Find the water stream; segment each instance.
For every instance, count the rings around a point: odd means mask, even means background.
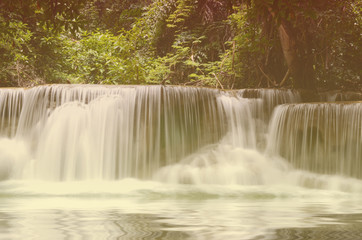
[[[0,89],[0,239],[234,239],[362,239],[362,102],[336,102],[302,103],[300,94],[294,91],[269,89],[226,91],[205,88],[149,86],[50,85],[27,89]]]

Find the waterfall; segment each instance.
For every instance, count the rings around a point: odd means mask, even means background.
[[[18,120],[22,107],[23,100],[24,96],[24,89],[5,89],[0,91],[0,136],[6,136],[10,137],[15,135]]]
[[[10,112],[2,117],[2,122],[9,121],[11,126],[17,122],[17,130],[13,141],[24,141],[28,143],[29,157],[28,162],[27,177],[54,180],[101,179],[119,179],[129,177],[148,178],[156,170],[163,166],[176,162],[188,154],[203,146],[217,141],[224,132],[224,115],[218,107],[216,96],[218,91],[199,88],[164,87],[156,86],[147,87],[141,86],[122,87],[99,86],[80,86],[56,85],[52,86],[43,86],[26,90],[22,96],[23,102],[20,115],[15,118],[19,105],[14,106],[13,96],[1,91],[1,95],[6,99],[0,103],[6,105]]]
[[[290,161],[297,168],[303,169],[324,174],[336,174],[358,178],[362,178],[362,103],[344,103],[340,104],[326,103],[316,103],[314,104],[299,104],[281,105],[275,110],[273,118],[270,124],[271,133],[268,142],[268,150],[272,155],[279,154]]]
[[[214,89],[172,86],[112,86],[90,85],[50,85],[26,89],[0,89],[0,178],[5,179],[33,179],[57,181],[92,180],[116,180],[128,178],[151,179],[168,182],[198,184],[208,183],[217,184],[263,184],[281,181],[280,176],[287,174],[288,170],[295,169],[318,174],[333,174],[362,179],[362,103],[335,103],[303,104],[299,93],[291,90],[251,89],[232,91],[223,91]]]

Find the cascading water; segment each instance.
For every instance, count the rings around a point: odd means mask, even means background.
[[[347,103],[337,104],[325,103],[321,104],[315,103],[313,104],[282,105],[277,108],[270,126],[271,132],[268,142],[268,150],[273,156],[277,153],[290,161],[296,168],[326,174],[337,174],[350,177],[362,178],[362,103]]]
[[[4,90],[0,90],[0,136],[6,136],[11,137],[15,135],[18,119],[21,111],[24,94],[24,89],[6,89]]]
[[[126,239],[152,239],[156,238],[183,239],[286,239],[291,228],[318,227],[320,222],[330,224],[329,219],[342,222],[335,213],[348,214],[362,211],[360,204],[362,188],[362,102],[318,103],[303,103],[299,92],[288,90],[254,89],[230,91],[201,88],[166,86],[108,86],[86,85],[51,85],[25,89],[0,89],[0,196],[0,212],[8,215],[12,236],[0,234],[7,239],[22,239],[30,235],[35,239],[60,238],[88,239],[95,235],[98,240],[118,237]],[[303,230],[293,229],[303,240],[310,239]],[[103,230],[90,234],[87,229],[97,229],[101,225]],[[322,95],[321,100],[333,100],[334,96]],[[90,219],[102,219],[98,223]],[[34,219],[44,220],[37,224]],[[55,231],[47,234],[49,228]]]
[[[217,141],[223,132],[223,114],[217,106],[217,102],[215,97],[216,91],[201,89],[185,89],[178,87],[173,87],[166,90],[162,87],[109,87],[81,86],[76,87],[62,86],[46,86],[27,90],[24,95],[24,104],[13,106],[14,101],[6,100],[5,104],[9,105],[9,112],[2,121],[18,122],[17,131],[14,141],[20,141],[24,140],[28,142],[29,155],[27,173],[26,177],[53,180],[121,179],[127,177],[149,178],[153,172],[163,166],[175,162],[204,145]],[[22,110],[18,119],[14,117],[18,108]]]
[[[265,164],[281,172],[290,163],[290,167],[325,174],[337,174],[349,177],[362,178],[361,160],[362,150],[361,103],[347,104],[280,104],[301,102],[299,93],[288,90],[243,90],[231,92],[222,92],[210,89],[154,86],[91,86],[52,85],[24,90],[20,89],[6,89],[0,91],[1,129],[3,147],[8,144],[15,148],[22,149],[22,167],[12,172],[8,172],[12,165],[11,154],[7,154],[7,167],[3,177],[51,180],[59,181],[101,179],[108,180],[132,177],[165,181],[196,183],[210,182],[215,183],[262,183],[261,179],[267,174],[264,169]],[[220,175],[217,180],[211,176],[216,173]],[[19,163],[19,157],[16,155],[14,162]],[[270,122],[271,113],[278,104]],[[233,168],[232,175],[226,169]],[[282,165],[279,156],[285,159]],[[267,155],[262,154],[267,147]]]

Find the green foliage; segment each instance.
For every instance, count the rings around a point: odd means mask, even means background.
[[[79,10],[83,8],[86,0],[59,0],[55,1],[51,0],[31,0],[27,1],[19,0],[4,0],[0,2],[0,15],[7,21],[16,20],[21,21],[29,26],[32,30],[40,25],[44,25],[48,28],[52,28],[53,31],[60,31],[64,30],[73,32],[77,31],[80,26],[80,17]]]
[[[282,84],[292,86],[297,81],[295,76],[288,77],[286,73],[290,67],[284,53],[279,30],[280,25],[286,27],[294,42],[292,48],[298,58],[313,66],[313,72],[318,86],[332,88],[340,87],[357,88],[361,81],[361,0],[335,1],[281,1],[253,0],[249,1],[233,0],[151,0],[117,1],[107,0],[73,1],[69,0],[45,1],[29,0],[26,5],[22,0],[5,0],[0,2],[0,85],[23,86],[45,83],[151,84],[180,84],[217,87],[218,88],[273,87]]]
[[[321,87],[330,88],[354,88],[362,83],[362,71],[361,67],[362,57],[362,37],[361,2],[358,9],[357,4],[347,4],[342,2],[337,4],[331,9],[319,13],[317,19],[318,23],[314,41],[314,47],[315,67],[317,74],[318,82]]]
[[[168,14],[164,14],[160,25],[162,30],[163,34],[156,34],[154,44],[157,50],[156,52],[160,55],[151,69],[147,78],[149,82],[179,84],[205,85],[209,86],[222,87],[224,83],[230,83],[229,79],[225,79],[226,73],[220,69],[224,66],[220,59],[225,51],[225,39],[220,36],[228,36],[228,26],[224,21],[209,22],[207,23],[203,22],[204,17],[199,13],[209,8],[199,2],[191,0],[176,0],[174,5],[169,8]],[[204,14],[210,15],[210,11]],[[204,4],[208,4],[207,0]],[[218,77],[222,80],[222,84]]]
[[[102,0],[89,0],[91,1],[86,1],[85,6],[80,11],[80,16],[83,30],[92,31],[99,29],[106,31],[106,30],[116,35],[124,29],[129,30],[132,28],[132,24],[139,18],[142,16],[144,7],[147,6],[147,1],[138,0],[126,1]]]
[[[169,24],[167,24],[167,27],[172,28],[181,27],[190,16],[193,12],[195,7],[195,1],[191,0],[177,0],[176,5],[176,9],[169,16],[167,20],[165,21]]]
[[[162,82],[177,84],[183,83],[187,84],[208,85],[215,85],[215,83],[210,80],[210,76],[204,75],[216,69],[209,67],[216,64],[207,61],[207,56],[205,52],[203,41],[205,41],[205,36],[203,35],[199,36],[190,32],[181,32],[176,38],[172,46],[173,51],[165,56],[157,59],[153,69],[149,72],[148,81],[157,83]]]
[[[118,84],[139,84],[144,82],[144,63],[139,55],[135,50],[134,46],[125,35],[119,34],[121,35],[116,36],[108,32],[103,33],[101,32],[84,32],[80,40],[78,41],[68,41],[68,44],[65,48],[67,57],[66,60],[70,66],[69,77],[71,82],[76,83]]]
[[[28,54],[32,52],[30,42],[32,35],[27,26],[27,25],[20,21],[5,22],[1,16],[0,18],[0,52],[1,56],[0,67],[0,79],[4,79],[8,85],[15,85],[22,84],[22,80],[25,76],[30,74],[31,70],[26,67],[29,62]]]

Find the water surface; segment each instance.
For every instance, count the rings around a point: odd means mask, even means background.
[[[359,239],[362,235],[362,195],[358,193],[311,189],[289,186],[226,186],[216,185],[200,186],[165,184],[157,182],[129,179],[116,182],[84,182],[62,183],[9,181],[1,183],[0,214],[1,224],[0,239],[7,239]]]

